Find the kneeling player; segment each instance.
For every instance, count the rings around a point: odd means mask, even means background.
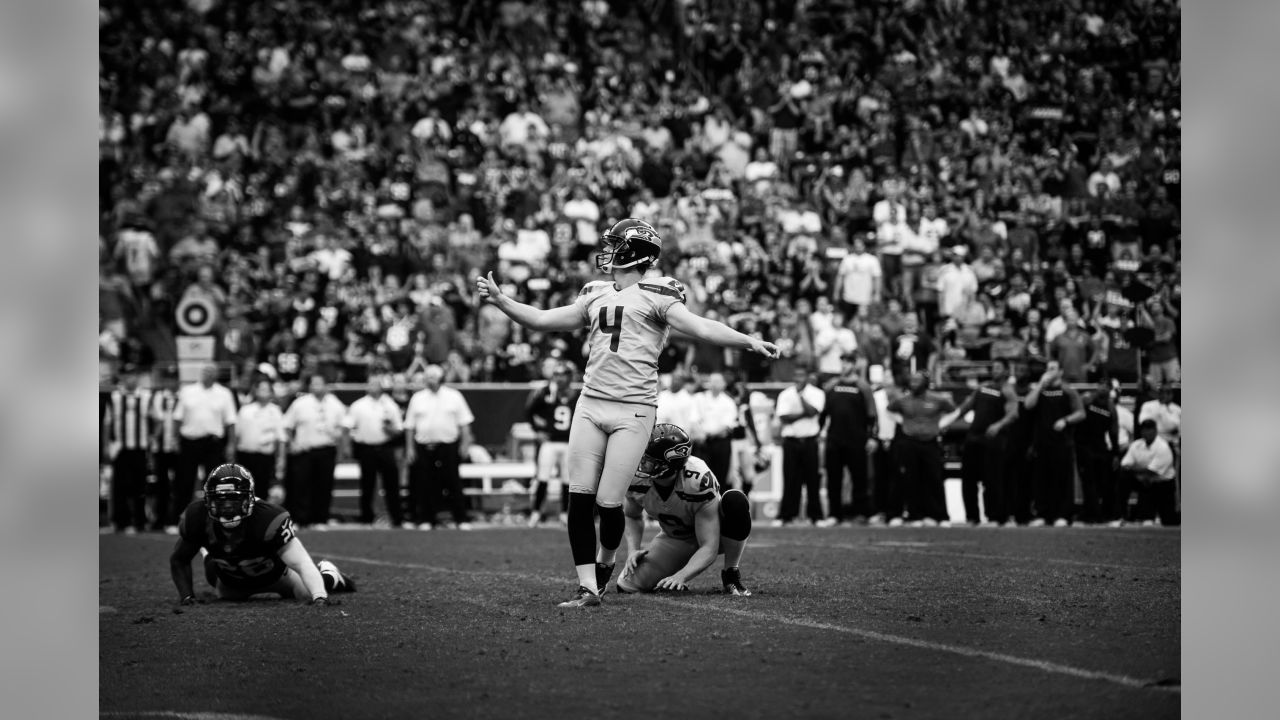
[[[314,562],[298,538],[289,513],[281,507],[255,498],[253,477],[243,466],[225,463],[211,472],[204,484],[204,499],[192,502],[184,511],[179,523],[179,539],[170,557],[171,574],[184,606],[195,603],[191,563],[198,553],[205,552],[204,562],[206,578],[222,600],[242,600],[257,594],[274,594],[315,604],[327,604],[330,592],[355,592],[355,584],[328,561]]]
[[[751,528],[749,501],[740,490],[732,489],[720,495],[716,479],[702,460],[691,455],[691,440],[684,430],[672,424],[659,424],[655,428],[625,499],[626,532],[630,553],[617,584],[619,592],[650,592],[656,590],[685,590],[692,579],[714,564],[718,554],[725,555],[721,578],[725,593],[744,596],[752,594],[742,584],[738,566]],[[661,531],[646,548],[641,549],[644,526],[642,511],[658,521]]]

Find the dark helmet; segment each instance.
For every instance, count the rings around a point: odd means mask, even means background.
[[[655,426],[636,473],[638,477],[646,478],[661,477],[682,469],[692,451],[692,441],[688,434],[681,428],[673,424],[663,423]]]
[[[615,223],[609,230],[601,236],[602,251],[596,255],[596,265],[599,270],[609,272],[618,269],[629,269],[645,263],[654,263],[661,253],[662,241],[656,230],[648,223],[638,219],[628,218]]]
[[[203,484],[204,498],[209,515],[225,527],[234,528],[252,513],[255,500],[254,480],[250,472],[242,466],[235,464],[223,464],[214,469]]]

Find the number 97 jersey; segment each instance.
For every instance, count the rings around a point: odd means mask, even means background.
[[[651,479],[635,477],[628,489],[628,496],[642,507],[647,514],[658,522],[664,534],[674,539],[695,542],[695,514],[707,504],[719,497],[718,482],[706,463],[695,456],[689,456],[669,495],[665,497]]]
[[[612,281],[595,281],[585,285],[575,303],[589,329],[588,345],[589,353],[584,380],[583,395],[600,399],[637,403],[656,407],[658,390],[657,361],[669,333],[667,314],[672,306],[685,301],[684,287],[677,281],[668,277],[643,280],[620,291]]]

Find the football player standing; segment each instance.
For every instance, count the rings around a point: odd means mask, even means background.
[[[329,604],[329,593],[356,591],[354,582],[326,559],[315,563],[296,535],[294,524],[288,512],[281,507],[255,498],[253,476],[241,465],[223,464],[210,473],[204,484],[204,498],[192,502],[184,511],[179,522],[179,538],[170,557],[171,575],[183,605],[195,604],[191,562],[203,548],[206,578],[222,600],[243,600],[257,594],[273,594],[314,604]]]
[[[683,285],[669,276],[646,281],[645,274],[659,259],[663,240],[649,223],[631,218],[617,222],[601,238],[602,250],[596,257],[597,268],[611,276],[611,281],[588,282],[572,304],[545,310],[520,303],[503,294],[491,274],[476,279],[479,295],[525,328],[542,332],[588,329],[589,354],[581,396],[572,418],[569,440],[569,542],[579,581],[578,592],[561,607],[599,606],[600,591],[612,574],[617,551],[625,529],[622,502],[654,428],[658,386],[657,360],[671,329],[703,342],[744,349],[776,359],[779,350],[774,344],[742,334],[721,323],[697,316],[686,307]],[[593,512],[597,507],[601,517],[598,548]]]
[[[721,578],[725,594],[748,596],[752,593],[742,585],[739,565],[751,528],[749,501],[740,489],[731,489],[720,494],[717,480],[704,461],[691,454],[691,438],[682,428],[671,424],[658,424],[655,428],[627,493],[624,508],[629,553],[616,587],[621,592],[650,592],[656,590],[686,590],[690,581],[713,564],[719,554],[725,556]],[[642,511],[658,521],[662,531],[645,547],[641,547],[644,529]]]

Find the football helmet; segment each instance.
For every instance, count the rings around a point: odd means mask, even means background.
[[[225,528],[235,528],[251,514],[256,499],[254,491],[254,479],[247,469],[237,464],[223,464],[213,470],[205,481],[203,488],[205,501],[209,515]]]
[[[645,478],[664,477],[683,468],[691,453],[692,443],[690,436],[681,428],[673,424],[663,423],[655,426],[636,473],[638,477]]]
[[[610,229],[601,236],[602,250],[596,257],[597,269],[604,272],[633,268],[641,264],[656,262],[661,252],[662,241],[656,230],[648,223],[632,217],[615,223]]]

